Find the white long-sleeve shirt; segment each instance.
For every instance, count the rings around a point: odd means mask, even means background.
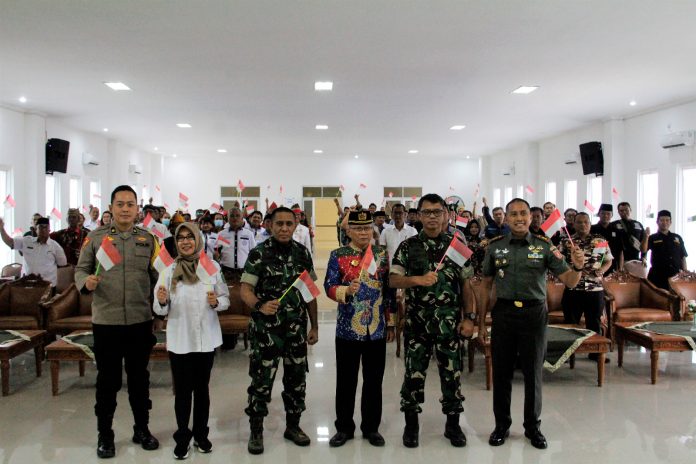
[[[153,311],[159,315],[167,315],[167,350],[177,354],[183,354],[195,352],[210,352],[222,344],[222,334],[217,312],[226,310],[230,306],[229,290],[223,278],[218,264],[214,263],[219,272],[211,279],[215,284],[199,281],[194,284],[187,284],[181,281],[176,286],[174,291],[171,290],[172,273],[177,265],[176,262],[162,273],[154,291]],[[159,285],[163,285],[169,290],[169,304],[160,305],[156,296]],[[214,309],[207,303],[207,292],[212,289],[218,298],[218,306]]]
[[[312,254],[312,248],[310,232],[309,228],[303,225],[298,223],[292,237],[293,239],[306,247],[308,251]]]

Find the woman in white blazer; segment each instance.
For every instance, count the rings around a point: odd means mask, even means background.
[[[177,459],[186,459],[189,454],[191,437],[194,441],[194,445],[199,452],[208,453],[212,451],[212,445],[208,438],[209,399],[209,382],[214,359],[214,349],[222,344],[222,336],[217,311],[224,311],[230,306],[229,291],[217,263],[210,262],[216,271],[211,277],[199,263],[200,253],[203,248],[202,236],[197,226],[191,223],[182,223],[176,230],[174,234],[178,255],[173,264],[162,272],[154,291],[153,310],[157,315],[167,315],[167,343],[175,391],[175,412],[178,430],[173,434],[176,443],[174,454]],[[193,428],[189,428],[193,396]]]

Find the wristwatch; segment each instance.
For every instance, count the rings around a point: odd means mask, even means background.
[[[477,318],[477,313],[473,312],[468,312],[470,313],[464,313],[464,319],[469,319],[467,320],[475,321]]]
[[[260,310],[264,303],[264,302],[260,300],[254,305],[254,309],[258,311],[260,311]]]
[[[575,267],[574,263],[573,266],[572,265],[574,271],[577,272],[582,272],[583,270],[583,268],[579,268]]]

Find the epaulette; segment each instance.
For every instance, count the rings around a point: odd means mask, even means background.
[[[549,238],[545,236],[541,236],[533,234],[532,235],[533,237],[537,239],[541,240],[547,243],[552,243],[550,239],[551,238]]]
[[[489,240],[489,244],[502,239],[506,236],[504,235],[499,235]]]

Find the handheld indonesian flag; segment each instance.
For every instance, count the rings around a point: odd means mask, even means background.
[[[99,263],[96,273],[97,275],[99,271],[99,265],[107,271],[109,270],[122,261],[122,257],[110,238],[108,236],[103,239],[100,247],[96,254],[96,258]]]
[[[456,226],[459,227],[466,227],[468,224],[468,219],[461,216],[457,216],[456,219]]]
[[[86,205],[82,205],[81,210],[83,213],[88,214],[90,210]]]
[[[390,192],[388,192],[389,199],[390,198],[392,198],[394,194],[391,190]]]
[[[594,215],[596,212],[596,208],[587,200],[584,201],[584,206],[587,211],[592,215]]]
[[[152,231],[156,221],[153,218],[149,211],[147,215],[143,221],[143,225],[148,229]]]
[[[51,216],[58,220],[62,220],[62,213],[54,207],[50,213]]]
[[[606,253],[609,246],[608,241],[604,241],[600,242],[595,245],[593,250],[593,254],[604,254]]]
[[[14,236],[20,236],[24,234],[24,232],[22,228],[16,227],[18,228],[15,228],[12,234]]]
[[[92,195],[92,197],[97,199],[101,199],[101,195],[100,194],[96,194],[96,193]]]
[[[219,234],[217,240],[216,244],[223,247],[227,247],[231,246],[231,242],[227,240],[223,237],[220,235]]]
[[[242,191],[245,189],[245,186],[241,180],[240,178],[237,185],[239,190]]]
[[[525,188],[526,191],[530,194],[534,194],[535,192],[535,190],[529,185],[528,184]]]
[[[152,234],[161,240],[163,240],[165,237],[164,233],[156,227],[153,227],[150,231]]]
[[[345,191],[345,187],[342,183],[339,188],[341,192]]]
[[[470,248],[455,236],[452,240],[444,256],[449,258],[462,268],[473,254]]]
[[[556,208],[548,218],[541,226],[541,229],[545,232],[548,237],[552,236],[554,234],[562,228],[562,223],[563,219],[560,211]]]
[[[188,203],[189,197],[184,194],[185,193],[180,192],[178,196],[179,199],[179,203],[182,205],[187,205]]]
[[[4,202],[5,209],[6,208],[14,208],[16,205],[16,203],[11,194],[7,196]]]
[[[221,205],[216,203],[212,203],[209,209],[210,212],[214,214],[215,213],[219,212],[221,208]]]
[[[619,194],[618,190],[614,187],[612,187],[612,195],[615,200],[618,201],[620,197]]]
[[[161,189],[159,185],[155,185],[155,189],[157,192],[161,192]]]
[[[153,263],[153,267],[161,274],[169,267],[174,263],[174,260],[168,252],[166,247],[162,246],[159,253],[155,259]]]
[[[255,211],[255,209],[253,205],[247,205],[245,209],[247,214],[248,215],[249,215]]]
[[[307,271],[305,269],[300,275],[293,284],[292,287],[297,288],[302,296],[303,300],[308,303],[315,299],[320,295],[320,291],[316,285]]]
[[[361,271],[366,271],[368,275],[372,275],[376,274],[377,270],[377,265],[374,259],[374,256],[372,250],[372,248],[369,244],[363,256],[361,263],[360,262]]]
[[[279,191],[281,195],[283,194],[284,190],[282,183],[279,188]]]
[[[366,189],[367,187],[367,185],[363,183],[360,183],[359,186],[361,189]]]
[[[201,250],[199,257],[199,261],[198,265],[196,269],[196,274],[202,282],[211,284],[212,278],[217,273],[217,269],[214,263],[208,256],[205,252],[205,250]]]

